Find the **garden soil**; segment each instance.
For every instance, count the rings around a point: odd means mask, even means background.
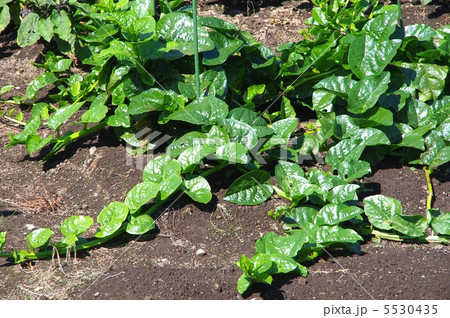
[[[283,224],[268,217],[268,210],[284,203],[280,198],[274,198],[256,207],[238,206],[222,200],[223,194],[238,174],[227,170],[209,178],[214,194],[212,202],[206,205],[195,204],[186,195],[161,208],[156,230],[137,239],[131,236],[123,236],[104,246],[66,258],[55,255],[53,259],[16,265],[4,259],[0,259],[0,299],[450,299],[449,247],[441,245],[412,244],[372,240],[362,246],[360,255],[343,252],[327,254],[308,265],[309,275],[304,277],[286,275],[276,276],[272,285],[254,285],[243,297],[236,291],[236,283],[241,273],[235,264],[242,254],[252,257],[255,241],[269,231],[282,232]],[[3,149],[8,142],[8,132],[18,133],[19,129],[12,123],[0,118],[0,231],[8,231],[7,250],[26,247],[25,237],[33,228],[48,227],[58,233],[59,224],[70,215],[90,215],[94,219],[104,206],[115,200],[121,201],[130,189],[141,180],[142,169],[126,155],[125,145],[116,141],[112,131],[107,130],[68,147],[46,163],[41,162],[43,155],[29,156],[23,146]],[[228,1],[200,1],[200,14],[220,17],[235,23],[273,49],[286,42],[299,40],[305,19],[310,16],[311,6],[308,1],[242,1],[242,7],[235,6],[231,8],[224,5]],[[364,195],[381,194],[400,199],[406,214],[425,213],[427,190],[424,172],[388,160],[361,181],[367,191]],[[14,29],[9,29],[0,36],[0,86],[11,84],[15,86],[14,94],[23,94],[27,83],[39,74],[39,70],[30,64],[38,59],[44,44],[19,49],[14,41]],[[404,5],[404,20],[407,24],[426,23],[434,27],[449,24],[449,6],[440,4],[422,7],[411,1],[402,1]],[[436,197],[434,206],[450,212],[450,168],[447,164],[432,174]],[[0,104],[1,110],[10,109],[10,105]],[[88,236],[95,234],[93,228]]]

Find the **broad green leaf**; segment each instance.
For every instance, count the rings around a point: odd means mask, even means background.
[[[27,240],[29,249],[34,250],[32,249],[41,248],[46,248],[49,242],[51,237],[54,233],[53,231],[47,228],[41,228],[35,230],[29,234],[28,233]]]
[[[116,202],[112,202],[101,211],[97,217],[97,222],[101,224],[101,227],[95,235],[95,237],[99,238],[106,237],[116,232],[120,228],[122,224],[126,219],[128,215],[129,211],[128,207],[123,203],[114,201]]]
[[[436,131],[432,131],[425,139],[425,142],[427,147],[427,151],[421,154],[421,159],[423,163],[427,165],[431,168],[435,168],[444,164],[450,161],[450,142],[444,140]]]
[[[151,88],[135,96],[130,98],[129,110],[130,114],[135,115],[141,114],[146,112],[157,111],[161,111],[165,110],[174,111],[183,106],[184,102],[180,101],[177,95],[172,91],[165,91],[161,89],[157,88]]]
[[[389,139],[384,132],[378,129],[374,128],[365,128],[363,129],[358,129],[352,132],[351,135],[351,139],[354,140],[362,141],[362,142],[365,146],[388,145],[391,143]]]
[[[175,192],[182,183],[183,181],[180,175],[171,175],[163,180],[163,181],[160,185],[160,192],[161,200],[165,200],[166,199]]]
[[[387,126],[393,126],[393,115],[392,111],[382,107],[373,107],[363,114],[358,115],[351,117],[354,123],[362,128],[366,127]]]
[[[116,108],[113,115],[108,116],[106,120],[107,125],[111,126],[112,127],[120,127],[129,128],[131,124],[131,121],[129,112],[128,108],[126,104],[121,104],[116,107]],[[97,115],[102,115],[103,111],[101,110],[104,108],[100,106],[100,111]]]
[[[288,119],[283,119],[276,121],[269,127],[276,133],[265,142],[260,152],[267,150],[275,146],[288,144],[291,134],[296,130],[297,126],[298,118],[286,118]]]
[[[83,114],[81,118],[81,122],[86,123],[96,123],[101,121],[106,115],[108,111],[108,107],[105,104],[107,97],[106,93],[100,93],[94,100],[91,104],[88,110]]]
[[[234,141],[239,143],[245,146],[249,150],[256,146],[258,142],[258,138],[257,131],[248,124],[241,121],[230,118],[231,119],[225,119],[224,122],[225,127],[229,135]]]
[[[436,122],[436,117],[433,113],[432,107],[424,102],[416,99],[413,99],[408,105],[408,117],[409,123],[412,127],[417,128],[426,126],[432,124],[436,125],[437,121]]]
[[[357,191],[360,187],[359,185],[351,184],[348,184],[344,185],[339,185],[330,190],[327,195],[327,200],[332,203],[344,203],[348,201],[351,201],[358,200]]]
[[[69,69],[71,64],[72,64],[72,60],[70,59],[61,59],[54,63],[49,65],[49,70],[52,72],[61,72],[65,71]]]
[[[142,235],[155,228],[155,222],[149,215],[143,214],[141,215],[136,216],[130,215],[129,217],[129,221],[124,223],[126,232],[132,235]]]
[[[240,50],[244,45],[243,41],[237,38],[229,37],[222,33],[213,31],[214,32],[209,32],[209,37],[213,42],[215,46],[214,50],[208,51],[203,53],[203,57],[202,64],[210,66],[221,65],[231,56]]]
[[[50,17],[50,18],[54,26],[54,32],[59,35],[60,38],[65,41],[69,41],[70,40],[71,28],[71,21],[66,11],[64,10],[59,10],[59,12],[55,11],[54,9]]]
[[[226,118],[228,111],[228,105],[223,101],[213,96],[207,96],[196,100],[192,102],[185,107],[178,110],[166,117],[167,120],[177,120],[187,122],[192,124],[201,125],[210,125],[216,122],[220,119]]]
[[[135,212],[143,205],[147,203],[152,199],[156,197],[159,191],[160,185],[161,184],[145,181],[138,184],[131,189],[127,194],[124,203],[129,208],[131,213]]]
[[[237,282],[237,289],[240,294],[244,294],[245,291],[251,286],[252,282],[251,278],[250,278],[244,274],[242,274],[239,278]]]
[[[50,117],[47,123],[47,126],[54,130],[58,130],[62,124],[66,121],[79,110],[84,103],[86,101],[81,101],[83,102],[76,102],[76,103],[61,107]]]
[[[327,155],[325,159],[327,164],[334,167],[343,162],[351,160],[358,160],[361,155],[363,150],[364,150],[365,146],[364,142],[361,140],[356,140],[344,139],[334,146],[330,148]]]
[[[37,13],[31,12],[21,21],[19,28],[17,32],[17,44],[21,47],[31,45],[35,43],[39,40],[40,36],[38,30],[38,24],[39,16]]]
[[[302,177],[306,176],[302,168],[297,164],[285,161],[279,161],[279,162],[275,168],[275,174],[278,182],[284,189],[283,185],[289,177],[290,178]],[[288,189],[289,188],[287,182],[286,185],[286,189]]]
[[[397,49],[401,46],[401,40],[388,40],[379,42],[369,35],[362,35],[355,38],[350,46],[348,59],[351,70],[361,79],[371,75],[377,75],[381,74],[397,53]]]
[[[317,217],[314,224],[321,225],[335,225],[352,219],[363,213],[363,210],[358,207],[354,206],[348,206],[344,204],[328,204],[318,211]]]
[[[27,151],[31,154],[32,154],[45,146],[50,143],[50,142],[53,138],[53,134],[48,136],[44,139],[42,139],[42,137],[38,135],[33,135],[26,141],[26,145]]]
[[[10,11],[8,6],[5,6],[1,9],[0,14],[0,33],[9,25],[11,16],[10,15]]]
[[[289,235],[281,236],[276,235],[273,231],[266,234],[255,243],[255,251],[257,252],[269,254],[279,254],[294,258],[297,254],[302,248],[306,241],[306,231],[292,231]]]
[[[1,232],[0,233],[0,253],[3,252],[3,249],[6,243],[6,236],[7,232],[5,231]]]
[[[186,192],[194,201],[199,202],[205,204],[210,201],[212,197],[211,188],[208,182],[203,176],[198,176],[191,179],[184,179],[184,185],[186,188]]]
[[[200,16],[202,17],[198,17],[198,23],[205,27],[207,27],[218,30],[223,31],[239,31],[238,27],[232,23],[221,19],[216,17],[208,17]]]
[[[199,164],[205,157],[215,152],[217,148],[209,146],[196,144],[192,147],[187,149],[181,153],[177,160],[181,165],[183,171],[184,171],[188,168],[193,165]]]
[[[214,140],[209,138],[206,134],[196,131],[192,131],[187,133],[181,137],[172,142],[167,149],[166,153],[172,157],[176,158],[184,151],[191,148],[195,145],[209,145],[209,141],[213,141]]]
[[[282,119],[291,118],[297,118],[297,116],[295,110],[290,101],[287,97],[283,95],[281,103],[281,107]]]
[[[238,143],[231,142],[219,147],[218,147],[216,151],[215,156],[219,159],[227,161],[232,164],[235,163],[243,164],[247,164],[249,160],[247,152],[247,150],[242,144]]]
[[[172,159],[167,155],[162,155],[155,158],[148,163],[144,169],[143,174],[143,181],[148,181],[159,184],[163,182],[167,178],[173,175],[180,175],[181,171],[181,164],[177,161]]]
[[[63,221],[60,228],[61,232],[64,236],[72,236],[70,235],[78,236],[88,230],[93,224],[93,220],[91,217],[87,216],[72,216]]]
[[[316,111],[331,111],[333,104],[332,104],[336,96],[334,93],[325,90],[319,89],[314,91],[312,97],[313,105],[313,109]]]
[[[386,11],[380,15],[370,20],[364,25],[363,30],[369,35],[379,41],[384,41],[389,39],[390,35],[392,35],[397,27],[398,18],[398,11]]]
[[[352,113],[359,114],[365,113],[369,109],[373,107],[377,102],[380,96],[388,90],[388,85],[390,81],[390,72],[383,72],[378,75],[371,75],[367,76],[363,79],[358,82],[350,89],[348,101],[348,111]]]
[[[46,18],[47,19],[42,18],[37,22],[37,26],[38,32],[42,37],[45,41],[50,42],[52,39],[54,35],[54,27],[53,22],[52,22],[50,17]]]
[[[371,167],[369,162],[355,159],[351,159],[346,161],[338,162],[333,166],[338,172],[340,177],[349,182],[359,179],[368,174],[371,173]]]
[[[448,73],[448,65],[442,65],[419,63],[401,63],[402,70],[407,77],[413,81],[413,87],[417,88],[421,93],[419,97],[420,101],[427,101],[433,99],[437,99],[440,95],[445,87],[445,79]]]
[[[259,138],[264,137],[273,133],[273,130],[267,126],[267,122],[255,112],[247,108],[239,107],[240,108],[235,108],[230,111],[228,115],[229,119],[234,119],[238,121],[243,122],[247,124],[256,130],[257,135]]]
[[[374,195],[364,199],[364,212],[373,226],[383,230],[389,230],[393,229],[401,233],[411,236],[416,237],[424,235],[424,232],[427,227],[426,219],[422,216],[418,215],[402,215],[402,209],[401,204],[398,200],[381,195]]]
[[[431,227],[432,225],[433,230],[442,235],[450,235],[450,213],[446,213],[440,215],[432,220]],[[1,243],[1,239],[0,238],[0,242]],[[0,247],[1,247],[1,245],[0,243]]]
[[[167,42],[174,41],[178,44],[177,50],[178,50],[187,55],[193,55],[195,45],[193,37],[193,20],[189,15],[182,13],[172,12],[161,17],[157,23],[156,28],[156,34]],[[210,38],[207,31],[202,26],[198,26],[197,33],[198,31],[198,48],[199,52],[208,51],[214,49],[214,43]]]
[[[339,76],[332,75],[332,76],[326,78],[322,80],[318,83],[314,85],[314,89],[325,91],[331,93],[335,96],[338,96],[342,98],[347,98],[350,90],[358,81],[353,80],[349,77]]]
[[[419,41],[428,41],[436,37],[437,37],[437,32],[431,27],[425,24],[417,24],[413,25],[408,25],[404,27],[405,33],[405,37],[412,36],[416,37]]]
[[[29,99],[34,99],[39,90],[57,81],[58,79],[54,73],[50,72],[46,72],[37,76],[33,81],[28,84],[26,91],[26,97]]]
[[[291,199],[292,201],[297,202],[301,199],[316,192],[320,191],[319,187],[315,185],[310,183],[304,176],[304,172],[298,165],[288,162],[283,161],[279,161],[278,165],[275,168],[275,174],[278,182],[281,186],[287,197]]]
[[[233,182],[225,194],[223,199],[230,202],[243,205],[257,205],[267,200],[273,194],[273,189],[269,182],[270,176],[268,172],[261,170],[253,170],[241,176]]]
[[[315,224],[317,217],[318,211],[314,208],[301,206],[303,207],[298,207],[287,213],[283,216],[283,220],[288,226],[295,227],[303,228],[308,226],[308,224]]]
[[[337,243],[355,243],[359,241],[363,241],[363,238],[359,235],[352,229],[345,229],[339,226],[322,226],[317,229],[315,237],[311,237],[309,240],[317,244],[325,245]],[[313,233],[309,233],[309,235]]]

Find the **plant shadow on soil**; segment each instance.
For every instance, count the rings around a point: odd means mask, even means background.
[[[17,299],[243,299],[236,291],[236,283],[241,273],[234,263],[243,254],[251,257],[254,253],[254,242],[269,231],[282,232],[282,224],[267,217],[268,210],[285,203],[276,197],[256,207],[237,206],[223,200],[224,192],[238,175],[225,170],[217,175],[208,177],[213,190],[213,201],[206,205],[196,204],[185,195],[172,205],[166,205],[159,210],[158,228],[138,238],[124,235],[99,248],[77,253],[77,261],[63,264],[64,274],[50,261],[35,262],[35,270],[27,273],[9,263],[0,262],[0,298]],[[49,147],[36,156],[28,156],[23,147],[0,149],[2,164],[0,168],[0,230],[8,230],[7,248],[25,246],[26,225],[31,224],[37,227],[50,227],[57,233],[60,222],[69,216],[79,214],[95,217],[110,201],[123,201],[124,195],[142,179],[142,172],[125,161],[125,146],[112,136],[114,132],[105,130],[84,138],[69,146],[44,164],[40,162]],[[244,298],[277,299],[450,299],[450,276],[446,266],[450,252],[448,246],[408,244],[382,241],[363,243],[360,255],[337,251],[332,252],[333,258],[325,255],[307,265],[309,273],[307,277],[288,275],[275,276],[271,286],[256,284],[246,293]],[[199,11],[230,20],[238,25],[242,25],[272,48],[297,38],[302,19],[310,15],[310,2],[269,1],[246,17],[247,7],[242,7],[241,14],[223,14],[222,7],[209,5],[204,1],[198,1],[205,4]],[[371,191],[362,195],[382,194],[401,200],[405,214],[424,214],[427,191],[424,173],[421,169],[415,170],[392,161],[373,168],[373,173],[362,180],[362,184]],[[13,82],[25,92],[24,83],[38,75],[37,70],[23,64],[37,60],[41,45],[19,50],[9,33],[0,35],[0,63],[8,74],[21,74],[16,77],[0,74],[0,86]],[[406,6],[404,13],[410,23],[426,23],[435,27],[449,21],[448,15],[441,5],[428,7]],[[436,170],[432,175],[436,196],[433,207],[439,207],[445,212],[450,211],[450,173],[448,164]],[[44,185],[49,188],[50,196],[56,192],[62,199],[60,207],[54,210],[32,211],[29,207],[34,198],[41,198]],[[7,142],[6,128],[0,130],[0,140],[2,144]],[[198,248],[206,250],[206,255],[196,256]],[[0,120],[0,126],[9,127]]]

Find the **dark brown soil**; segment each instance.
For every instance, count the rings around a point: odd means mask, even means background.
[[[255,207],[238,206],[222,200],[223,193],[235,176],[229,170],[209,179],[213,186],[214,198],[208,205],[194,204],[187,196],[160,210],[164,213],[157,223],[159,229],[137,240],[124,236],[104,247],[78,254],[76,259],[39,261],[28,266],[19,266],[0,259],[0,299],[267,299],[450,299],[449,247],[440,245],[403,244],[394,242],[375,241],[362,245],[362,255],[340,254],[326,255],[316,262],[308,265],[309,273],[308,277],[277,276],[271,286],[256,285],[243,297],[237,293],[236,283],[241,271],[234,264],[242,254],[253,256],[255,240],[270,231],[281,231],[283,225],[266,216],[268,210],[282,204],[277,198]],[[17,127],[0,118],[0,231],[8,231],[6,250],[16,247],[26,247],[25,237],[32,228],[49,227],[57,233],[61,221],[74,214],[91,215],[94,219],[105,205],[114,200],[123,200],[125,195],[141,178],[141,171],[126,161],[125,145],[117,143],[111,132],[105,132],[67,148],[49,162],[43,164],[38,156],[29,157],[24,147],[3,148],[8,142],[8,131],[17,132]],[[202,15],[213,15],[232,21],[272,48],[286,42],[298,40],[304,19],[310,15],[311,6],[305,1],[251,1],[239,10],[224,6],[225,1],[200,1]],[[390,162],[374,169],[374,173],[362,180],[370,195],[379,193],[400,199],[406,214],[424,213],[427,192],[424,172]],[[3,33],[0,37],[0,86],[12,84],[17,87],[14,93],[23,93],[27,83],[40,72],[29,64],[38,57],[42,44],[18,50],[13,35]],[[426,23],[433,26],[449,24],[448,6],[434,5],[423,8],[405,1],[405,23]],[[450,212],[450,169],[447,164],[433,173],[436,198],[434,206]],[[207,255],[195,255],[201,247]],[[10,107],[0,104],[1,110]]]

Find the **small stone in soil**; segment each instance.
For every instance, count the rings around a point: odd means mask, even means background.
[[[196,252],[196,254],[197,256],[202,255],[206,255],[206,252],[202,249],[198,249]]]

